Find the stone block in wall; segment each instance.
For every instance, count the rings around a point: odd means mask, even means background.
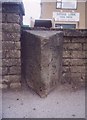
[[[2,74],[3,76],[8,74],[9,72],[9,68],[7,67],[2,67]]]
[[[0,23],[0,35],[2,41],[2,23]]]
[[[86,37],[80,37],[82,36],[78,37],[80,36],[76,37],[72,37],[72,43],[87,43]]]
[[[83,50],[86,51],[87,51],[87,43],[83,43]]]
[[[72,50],[70,50],[64,51],[63,49],[63,58],[65,58],[69,59],[67,58],[72,59],[82,59],[87,58],[87,52],[83,51],[79,51],[75,50],[76,51]]]
[[[15,83],[11,83],[10,85],[10,88],[13,89],[21,88],[21,83],[19,82]]]
[[[2,59],[2,50],[0,50],[0,59]]]
[[[66,51],[63,50],[63,58],[71,58],[71,51],[68,50]]]
[[[85,77],[85,73],[71,73],[71,77],[72,87],[74,87],[76,90],[76,88],[85,87],[85,82],[86,78]]]
[[[19,24],[13,23],[2,23],[2,32],[6,32],[10,33],[8,32],[13,33],[19,33],[20,35],[21,29],[21,28]]]
[[[0,67],[0,76],[2,76],[2,67]]]
[[[74,65],[76,66],[63,66],[63,73],[84,73],[85,75],[86,67],[84,66],[78,66]]]
[[[5,66],[1,67],[2,69],[2,74],[3,76],[8,75],[20,75],[21,73],[21,66],[15,66],[7,67],[9,66]]]
[[[20,75],[21,73],[21,66],[13,66],[9,67],[9,73],[7,74],[12,75]]]
[[[2,23],[16,23],[20,24],[20,15],[18,15],[14,13],[3,13],[2,16]]]
[[[2,12],[0,12],[0,23],[2,23]],[[0,6],[1,8],[1,4]]]
[[[63,48],[65,50],[82,50],[82,44],[80,43],[64,43]]]
[[[10,33],[6,32],[3,32],[2,35],[2,41],[14,41],[15,42],[20,41],[21,34],[19,33],[12,33],[8,32]]]
[[[6,18],[7,14],[3,13],[2,16],[2,22],[1,20],[2,23],[6,22]]]
[[[63,59],[63,65],[66,66],[70,65],[71,66],[85,66],[87,63],[86,59]]]
[[[5,3],[2,4],[2,12],[5,13],[13,13],[20,14],[20,12],[21,14],[20,5],[15,2],[12,3],[12,5],[9,1],[7,4]]]
[[[17,59],[3,59],[2,64],[4,66],[8,66],[6,67],[13,66],[21,66],[21,59],[19,58]]]
[[[71,77],[74,79],[75,78],[79,78],[85,80],[85,73],[80,72],[82,73],[76,72],[78,73],[71,73]]]
[[[68,30],[64,30],[64,35],[65,37],[69,37],[70,39],[70,37],[75,38],[80,38],[87,37],[87,30],[78,30],[70,29],[66,29]]]
[[[66,66],[63,66],[62,73],[66,73],[70,72],[70,65]]]
[[[2,57],[4,59],[8,59],[6,58],[11,59],[16,59],[21,58],[21,51],[19,50],[9,50],[7,51],[3,50]]]
[[[20,42],[8,41],[2,41],[2,49],[5,50],[20,50],[21,48],[21,43]]]
[[[2,67],[2,59],[0,57],[0,67]]]
[[[2,81],[4,83],[8,83],[6,84],[11,83],[16,83],[21,81],[21,75],[4,75]]]
[[[72,73],[85,73],[85,66],[71,66],[71,68],[70,68]]]
[[[75,73],[70,73],[72,72],[68,73],[63,73],[63,77],[61,83],[67,83],[72,85],[72,87],[76,89],[76,88],[85,87],[85,79],[86,81],[85,73],[77,73],[79,72]]]
[[[7,14],[7,22],[10,23],[18,23],[19,25],[20,21],[20,16],[16,14],[12,14],[11,13]]]
[[[72,37],[70,37],[64,36],[64,43],[71,43],[72,39]]]
[[[28,30],[30,31],[25,31],[23,32],[22,41],[22,45],[23,49],[22,54],[23,58],[22,56],[23,66],[23,71],[25,71],[25,78],[29,87],[33,88],[41,97],[46,97],[48,93],[58,85],[58,82],[60,82],[62,69],[61,66],[62,68],[61,62],[62,64],[62,52],[63,34],[60,32],[56,31],[52,31],[46,30],[48,31],[41,30],[43,31]],[[25,44],[25,48],[24,46]]]
[[[84,51],[72,51],[71,54],[71,58],[75,59],[79,58],[80,59],[86,58],[86,52]]]
[[[8,85],[6,84],[0,84],[0,89],[7,89],[8,87]]]

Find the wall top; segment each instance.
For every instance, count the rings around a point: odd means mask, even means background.
[[[68,37],[66,36],[73,37],[71,36],[76,37],[87,37],[87,29],[61,29],[49,28],[51,29],[47,28],[37,28],[23,27],[22,25],[22,30],[25,30],[23,31],[27,30],[31,30],[32,31],[33,30],[34,31],[38,30],[36,31],[44,31],[42,30],[48,31],[46,30],[51,31],[58,31],[63,32],[64,36]]]
[[[19,5],[20,9],[21,9],[22,15],[25,15],[25,11],[23,1],[21,0],[0,0],[0,3],[7,5]]]
[[[22,0],[0,0],[0,2],[4,3],[5,2],[11,2],[15,3],[18,2],[22,2]]]

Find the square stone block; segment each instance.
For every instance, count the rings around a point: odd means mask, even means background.
[[[23,69],[25,76],[25,78],[29,87],[30,87],[34,90],[42,97],[46,97],[50,91],[57,87],[59,82],[60,82],[61,77],[62,65],[62,61],[63,37],[63,33],[58,31],[48,30],[27,30],[23,32],[22,41],[22,47],[24,48],[22,52],[23,62]]]

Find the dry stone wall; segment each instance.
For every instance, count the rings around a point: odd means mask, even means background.
[[[21,33],[22,17],[24,13],[20,10],[22,10],[21,7],[21,3],[2,3],[2,82],[3,86],[1,87],[6,88],[11,88],[20,87],[21,85],[20,80],[21,82],[21,45],[20,41]]]
[[[63,83],[67,83],[71,84],[73,88],[77,88],[85,86],[86,80],[87,76],[86,78],[87,72],[87,30],[68,30],[64,31],[64,36],[63,51],[63,72],[62,70],[63,74],[63,78],[61,82]]]

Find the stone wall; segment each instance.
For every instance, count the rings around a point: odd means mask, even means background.
[[[63,76],[62,83],[67,83],[71,84],[73,88],[79,88],[85,86],[86,77],[87,71],[87,30],[68,30],[64,31],[64,36],[63,51]]]
[[[20,41],[21,33],[22,17],[24,14],[22,7],[22,3],[18,3],[14,2],[12,3],[8,2],[6,3],[2,3],[2,82],[3,86],[1,87],[6,88],[11,88],[20,87],[21,85],[20,80],[21,82],[21,45]]]

